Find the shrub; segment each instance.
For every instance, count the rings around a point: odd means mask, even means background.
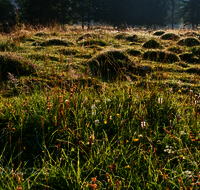
[[[179,57],[175,54],[170,52],[160,51],[150,50],[152,51],[147,51],[143,54],[143,58],[146,59],[148,59],[152,61],[163,62],[175,62],[179,61]]]
[[[160,38],[164,40],[171,40],[176,41],[180,39],[180,36],[177,35],[173,33],[167,33],[163,34]]]
[[[160,31],[156,31],[152,34],[154,35],[157,36],[160,36],[164,34],[166,32],[162,30],[158,30]]]
[[[37,66],[32,63],[31,61],[17,55],[10,53],[2,53],[4,54],[0,54],[0,62],[1,62],[0,66],[1,74],[3,78],[3,79],[7,79],[8,72],[10,73],[18,76],[28,75],[36,72],[36,70]]]
[[[155,49],[156,48],[162,48],[162,47],[156,40],[152,39],[147,41],[143,44],[144,49],[145,48],[151,48]]]
[[[189,37],[185,39],[181,39],[178,43],[180,45],[184,46],[184,45],[189,47],[193,46],[200,45],[200,44],[199,40],[193,37]]]

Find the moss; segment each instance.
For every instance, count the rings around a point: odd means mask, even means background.
[[[90,40],[85,40],[80,42],[79,45],[85,45],[83,46],[92,45],[106,46],[108,44],[102,40],[98,39],[97,40],[93,39]]]
[[[139,50],[133,49],[128,49],[125,51],[129,54],[133,56],[137,56],[141,55],[141,52]]]
[[[143,47],[146,48],[151,48],[149,49],[154,48],[152,49],[158,48],[162,48],[162,47],[156,40],[152,39],[147,41],[143,44],[142,48]]]
[[[163,51],[159,51],[151,50],[152,51],[147,51],[143,54],[143,58],[146,59],[148,59],[152,61],[163,62],[169,63],[170,61],[170,63],[179,61],[179,57],[176,54],[168,52]]]
[[[80,52],[76,49],[68,48],[67,49],[59,50],[58,52],[59,54],[68,55],[75,55],[79,53]]]
[[[37,66],[33,64],[30,60],[28,60],[23,57],[10,53],[2,53],[4,54],[0,54],[0,63],[1,61],[0,67],[1,73],[1,77],[3,77],[3,79],[7,79],[8,72],[15,75],[20,76],[24,76],[29,75],[33,73],[36,73],[36,70]]]
[[[153,34],[153,35],[158,36],[160,36],[164,34],[166,32],[162,30],[157,30],[159,31],[155,31]]]
[[[185,39],[181,39],[178,43],[179,45],[186,46],[190,47],[200,45],[200,44],[199,40],[193,37],[189,37]]]
[[[164,34],[163,34],[160,38],[164,40],[171,40],[176,41],[180,39],[180,36],[173,33],[166,33]]]

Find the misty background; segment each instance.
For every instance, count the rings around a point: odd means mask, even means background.
[[[46,24],[53,21],[57,21],[61,24],[82,24],[82,28],[91,27],[91,23],[110,24],[117,28],[124,28],[128,26],[134,27],[143,26],[147,28],[167,27],[173,29],[177,27],[189,22],[191,27],[197,27],[200,23],[200,0],[122,0],[124,1],[118,0],[33,0],[0,0],[0,22],[4,24],[12,23],[16,23],[16,13],[20,22],[31,24]]]

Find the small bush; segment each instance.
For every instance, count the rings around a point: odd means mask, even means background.
[[[180,36],[177,35],[173,33],[167,33],[163,34],[160,38],[164,40],[171,40],[176,41],[180,39]]]
[[[15,75],[19,76],[28,75],[36,72],[36,70],[37,66],[32,63],[31,61],[24,58],[11,53],[2,53],[4,54],[0,54],[0,66],[1,74],[3,78],[3,79],[7,79],[8,72]]]
[[[154,48],[152,49],[158,48],[162,48],[162,47],[156,40],[152,39],[147,41],[143,44],[144,49],[145,48],[151,48],[149,49]]]
[[[152,34],[154,35],[157,36],[160,36],[164,34],[166,32],[162,30],[158,30],[160,31],[156,31]]]
[[[170,52],[161,51],[157,51],[153,50],[151,51],[147,51],[143,54],[143,58],[146,59],[148,59],[152,61],[162,62],[166,62],[169,63],[170,61],[170,63],[179,61],[179,57],[175,54]]]
[[[141,52],[139,50],[133,49],[128,49],[125,51],[129,54],[133,56],[137,56],[141,55]]]
[[[191,37],[189,37],[185,39],[181,39],[178,43],[179,45],[186,46],[190,47],[200,45],[200,43],[198,39]]]

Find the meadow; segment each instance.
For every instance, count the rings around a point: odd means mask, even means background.
[[[200,131],[199,119],[200,83],[199,77],[200,71],[200,50],[199,31],[185,30],[164,30],[150,31],[129,29],[122,31],[118,31],[109,26],[95,27],[90,31],[82,30],[77,26],[65,26],[55,25],[44,28],[40,26],[18,28],[10,34],[0,34],[0,142],[0,189],[24,190],[29,189],[60,189],[84,189],[103,189],[107,190],[116,189],[151,189],[171,189],[175,190],[200,189]]]

